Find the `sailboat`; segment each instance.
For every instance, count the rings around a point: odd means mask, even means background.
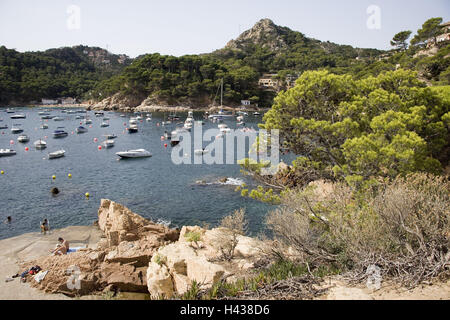
[[[220,86],[221,92],[221,96],[220,110],[218,114],[213,114],[208,116],[209,119],[217,120],[221,120],[226,117],[233,117],[233,115],[224,113],[222,109],[223,105],[223,79],[222,77]]]

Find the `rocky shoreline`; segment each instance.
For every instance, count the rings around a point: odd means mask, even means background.
[[[48,236],[37,233],[26,234],[12,238],[0,240],[0,276],[11,279],[12,275],[37,265],[44,271],[48,271],[43,279],[38,283],[30,274],[24,284],[19,278],[0,282],[0,299],[107,299],[116,295],[122,299],[142,299],[179,298],[190,289],[193,283],[200,284],[203,289],[208,288],[219,281],[224,281],[230,284],[251,274],[262,262],[269,244],[265,241],[239,235],[234,258],[229,261],[220,259],[220,246],[223,242],[224,228],[207,229],[197,226],[185,226],[181,229],[172,229],[150,221],[132,212],[127,208],[110,200],[102,199],[98,214],[98,223],[94,226],[69,227],[53,231]],[[317,288],[322,294],[314,298],[334,300],[348,299],[357,300],[390,299],[450,299],[450,281],[419,286],[411,291],[388,282],[379,290],[373,291],[362,285],[350,286],[337,275],[323,280]],[[50,256],[49,251],[60,236],[68,240],[72,248],[79,247],[78,251],[62,256]]]

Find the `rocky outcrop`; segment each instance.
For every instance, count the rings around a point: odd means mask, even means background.
[[[281,50],[287,47],[287,43],[281,35],[283,34],[283,29],[280,27],[274,24],[272,20],[268,19],[262,19],[257,23],[250,29],[241,34],[238,38],[229,42],[228,43],[225,48],[239,50],[244,48],[250,45],[258,45],[269,49],[276,52]]]
[[[144,96],[124,95],[120,93],[117,93],[112,96],[108,97],[97,103],[90,108],[94,110],[117,111],[129,112],[133,111],[135,107],[139,105],[145,98]]]
[[[154,253],[161,247],[177,240],[179,236],[179,230],[169,228],[163,225],[154,223],[134,213],[126,207],[107,199],[102,199],[98,214],[98,226],[103,232],[103,237],[99,242],[96,249],[82,249],[76,252],[61,256],[48,256],[26,264],[39,265],[44,270],[49,271],[44,280],[39,283],[32,281],[32,285],[51,293],[63,293],[70,296],[87,294],[105,289],[132,292],[148,293],[147,274],[149,264]]]
[[[207,230],[197,226],[185,226],[181,229],[179,241],[159,248],[152,258],[147,271],[147,285],[152,296],[164,296],[169,298],[175,295],[182,295],[190,289],[193,280],[204,288],[210,287],[215,283],[223,279],[234,279],[236,275],[247,271],[253,267],[253,263],[261,257],[262,242],[253,238],[238,235],[238,244],[236,248],[234,260],[230,262],[221,259],[220,242],[223,238],[223,234],[226,230],[222,228]]]

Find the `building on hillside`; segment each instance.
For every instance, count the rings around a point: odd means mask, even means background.
[[[251,101],[249,100],[241,100],[241,105],[244,106],[250,106],[251,105]]]
[[[58,100],[52,99],[42,99],[41,102],[42,105],[53,105],[58,104]]]
[[[290,89],[294,87],[295,85],[296,80],[298,79],[298,75],[294,75],[290,74],[286,76],[286,80],[285,81],[286,85],[286,89]]]
[[[264,74],[259,80],[258,82],[259,86],[260,86],[267,89],[278,89],[279,87],[279,80],[276,79],[277,74]]]
[[[74,98],[68,97],[64,98],[61,99],[61,104],[66,105],[76,104],[77,102],[78,101]]]

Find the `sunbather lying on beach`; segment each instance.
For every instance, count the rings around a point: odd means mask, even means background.
[[[51,253],[55,255],[62,255],[67,254],[67,253],[69,249],[69,242],[60,237],[59,239],[58,237],[59,244],[57,244],[57,247],[53,250],[51,250]]]

